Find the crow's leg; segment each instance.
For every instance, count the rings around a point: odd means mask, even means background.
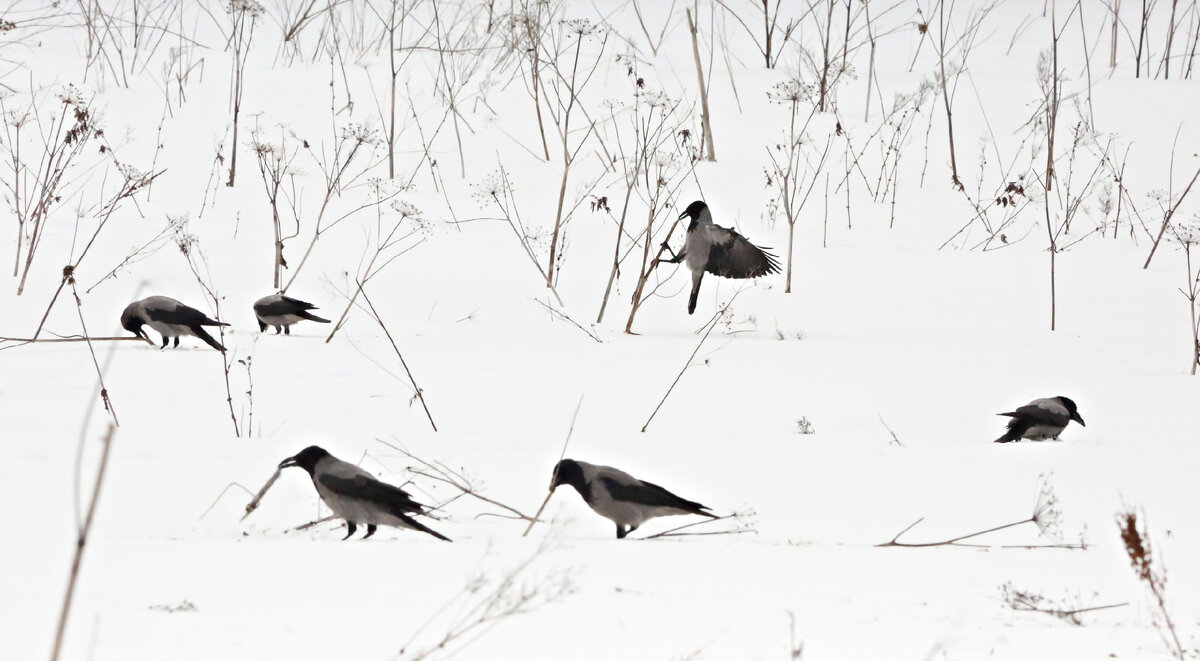
[[[179,346],[179,342],[180,338],[181,337],[177,336],[174,339],[173,343],[173,347],[176,348]]]
[[[279,325],[275,325],[276,334],[280,334],[281,330],[281,326]]]
[[[616,524],[616,528],[617,538],[621,539],[625,538],[628,533],[624,526],[620,524]]]
[[[284,328],[284,332],[286,335],[290,335],[290,325],[285,325]]]
[[[676,264],[683,260],[686,255],[686,251],[678,254],[674,252],[667,242],[664,241],[660,246],[671,253],[672,258],[668,260],[659,260],[662,262]]]
[[[362,539],[366,539],[372,536],[376,531],[378,527],[374,524],[368,524],[367,529],[367,533]]]
[[[344,541],[350,537],[356,532],[357,528],[355,522],[351,521],[346,522],[348,530],[346,536],[341,540]]]
[[[164,335],[162,339],[162,344],[160,348],[161,349],[165,349],[168,345],[170,339],[169,337]]]

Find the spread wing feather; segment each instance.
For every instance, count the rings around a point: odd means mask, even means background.
[[[713,240],[705,270],[717,276],[738,279],[755,278],[779,272],[780,266],[776,256],[755,245],[735,230],[713,225],[709,232]]]

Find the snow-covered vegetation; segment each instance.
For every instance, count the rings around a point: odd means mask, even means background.
[[[1190,659],[1200,644],[1200,506],[1192,480],[1200,463],[1200,248],[1200,91],[1192,71],[1200,37],[1200,3],[1024,0],[16,0],[0,8],[0,490],[0,658],[123,659]],[[304,471],[275,467],[314,444],[434,508],[421,520],[454,543],[399,527],[348,540]],[[546,493],[562,457],[618,468],[708,506],[716,517],[654,518],[623,539],[570,488]],[[683,260],[689,203],[705,200],[715,222],[773,253],[781,271],[749,280],[707,276],[689,317],[692,276]],[[126,305],[151,296],[169,296],[226,325],[160,350],[120,324]],[[1017,406],[1067,395],[1080,413],[1055,440],[994,444]],[[266,315],[253,304],[276,293],[311,303],[325,324]]]

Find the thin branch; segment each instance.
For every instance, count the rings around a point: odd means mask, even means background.
[[[59,659],[73,597],[88,537],[93,521],[107,466],[112,440],[116,427],[111,423],[102,442],[103,448],[98,467],[91,498],[83,525],[79,530],[67,587],[57,627],[54,645],[51,656],[51,661]]]
[[[682,377],[713,330],[737,297],[745,288],[737,290],[727,303],[715,313],[706,325],[704,333],[691,354],[641,429],[643,434],[653,419]]]
[[[434,431],[438,431],[435,423],[425,401],[422,390],[415,380],[401,352],[395,342],[389,330],[374,307],[366,293],[361,281],[356,280],[356,284],[360,293],[370,309],[372,317],[376,320],[386,335],[401,363],[415,391],[417,397],[420,401]]]
[[[566,451],[573,432],[577,416],[582,404],[583,399],[583,395],[581,395],[571,419],[570,425],[560,453],[559,459],[556,463],[550,484],[552,485],[557,482],[558,471],[558,467],[565,456]],[[553,494],[553,488],[551,488],[541,505],[538,509],[526,530],[523,532],[522,537],[526,537],[532,529],[547,505]]]

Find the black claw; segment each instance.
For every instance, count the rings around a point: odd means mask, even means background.
[[[344,541],[352,536],[356,532],[357,528],[354,522],[347,521],[347,525],[348,531],[345,537],[342,538],[342,541]]]
[[[366,539],[371,537],[376,531],[377,527],[375,524],[369,524],[367,527],[367,533],[362,539]]]

